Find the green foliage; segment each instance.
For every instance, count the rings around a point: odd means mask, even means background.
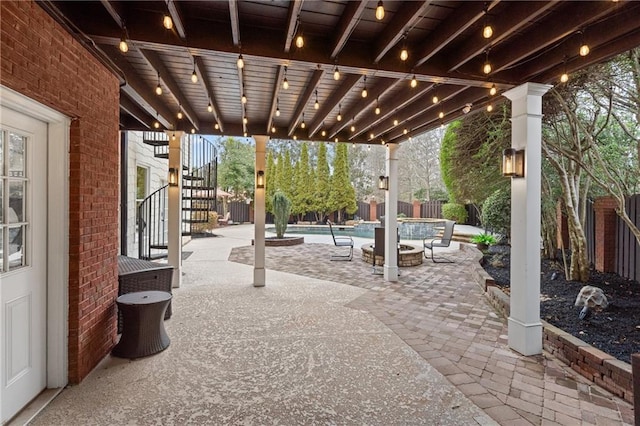
[[[320,222],[324,219],[330,210],[329,198],[330,190],[330,179],[329,166],[327,160],[326,145],[320,142],[317,155],[317,165],[315,173],[315,181],[316,183],[314,201],[312,204],[312,210],[316,211],[317,218]]]
[[[268,153],[265,174],[265,197],[266,211],[273,213],[273,196],[276,190],[276,178],[277,180],[276,171],[276,166],[271,149]]]
[[[455,203],[448,203],[442,205],[442,214],[445,219],[452,220],[460,224],[466,223],[468,215],[464,205]]]
[[[338,210],[338,221],[342,222],[341,212],[344,208],[348,214],[353,214],[357,209],[355,190],[350,182],[349,175],[347,144],[338,144],[336,150],[333,166],[333,174],[331,178],[331,185],[329,197],[329,202],[330,210]]]
[[[475,235],[469,240],[473,243],[478,244],[483,244],[490,245],[494,244],[498,241],[497,240],[493,235],[485,233]]]
[[[293,197],[294,179],[294,167],[291,160],[290,152],[287,149],[284,154],[283,162],[281,170],[281,174],[279,177],[279,189],[284,192],[287,197],[290,201]]]
[[[228,137],[222,140],[222,151],[220,157],[220,164],[218,170],[218,184],[221,188],[234,193],[235,197],[248,196],[252,196],[255,180],[255,170],[254,166],[255,156],[254,149],[252,145],[230,137]]]
[[[300,157],[296,165],[295,174],[295,184],[293,188],[292,213],[302,215],[311,210],[314,194],[314,182],[310,178],[310,174],[308,150],[307,144],[303,143],[301,148]]]
[[[457,132],[461,125],[462,124],[460,120],[456,120],[448,126],[443,138],[441,145],[440,158],[441,175],[448,193],[452,195],[450,200],[455,201],[453,195],[455,191],[454,185],[455,181],[455,176],[453,170],[453,163],[455,160],[454,156],[457,140]]]
[[[285,232],[287,227],[289,217],[291,210],[291,202],[287,196],[281,191],[279,190],[275,192],[273,199],[274,211],[274,222],[276,230],[276,238],[283,238]]]
[[[448,193],[444,190],[440,188],[432,188],[431,191],[430,196],[431,200],[444,201],[448,201],[449,197]]]
[[[510,191],[503,189],[497,190],[487,198],[483,204],[482,211],[482,223],[484,227],[502,235],[508,238],[510,236],[511,218],[511,198]]]

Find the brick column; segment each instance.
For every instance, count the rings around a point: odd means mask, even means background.
[[[569,234],[568,229],[568,225],[566,215],[563,214],[563,203],[561,199],[558,199],[556,206],[557,229],[556,236],[557,240],[556,243],[558,248],[564,247],[566,249],[570,247]]]
[[[420,201],[416,200],[414,200],[413,203],[413,211],[412,218],[420,218],[421,216],[421,205]]]
[[[377,202],[374,200],[370,200],[370,208],[369,221],[376,221],[379,219],[375,216],[377,216]]]
[[[617,217],[615,210],[617,203],[612,197],[603,197],[596,200],[594,204],[595,220],[595,266],[596,270],[604,272],[615,272],[616,229]]]

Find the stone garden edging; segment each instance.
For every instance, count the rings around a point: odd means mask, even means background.
[[[631,364],[619,360],[543,320],[543,348],[584,377],[621,398],[633,404],[634,400]],[[481,288],[485,291],[485,295],[494,308],[506,319],[509,315],[510,309],[510,298],[496,286],[493,279],[481,266],[482,253],[471,245],[460,244],[461,250],[471,252],[476,261],[473,265],[472,276]]]

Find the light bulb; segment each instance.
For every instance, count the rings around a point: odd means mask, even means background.
[[[367,87],[363,88],[362,92],[361,94],[363,98],[366,98],[368,96],[368,92],[366,88]]]
[[[569,77],[567,73],[566,72],[561,75],[560,80],[562,83],[566,83],[569,79]]]
[[[119,48],[122,53],[127,53],[129,49],[128,45],[124,37],[123,37],[120,42],[119,44]]]
[[[417,87],[417,80],[415,76],[416,75],[414,75],[410,83],[410,87],[413,88]]]
[[[489,92],[491,96],[492,96],[496,95],[497,91],[497,89],[494,83],[490,89],[490,92]]]
[[[355,126],[353,125],[351,125],[350,130],[351,132],[355,132]]]
[[[280,113],[279,106],[276,110],[276,116],[280,116]]]
[[[403,129],[403,133],[405,136],[408,132],[408,129],[406,128]]]
[[[321,133],[321,134],[324,138],[326,135],[326,131],[323,129]]]
[[[355,142],[352,143],[352,148],[355,148],[356,146]]]
[[[483,31],[483,37],[486,39],[491,38],[493,34],[493,30],[491,26],[492,25],[486,25],[484,26]]]
[[[373,133],[370,133],[369,137],[370,135],[370,139],[373,139],[375,137]]]
[[[158,95],[162,95],[163,91],[161,86],[159,83],[156,87],[155,92]]]
[[[296,38],[296,39],[295,43],[298,48],[302,48],[304,45],[304,39],[302,35],[298,35]]]
[[[393,125],[396,126],[398,125],[398,120],[396,119],[393,120]]]
[[[248,120],[246,116],[244,116],[243,119],[243,124],[248,124]]]
[[[167,30],[171,30],[173,27],[173,23],[172,18],[168,15],[164,15],[163,20],[163,25]]]
[[[439,99],[437,95],[434,95],[432,99],[433,104],[437,104],[439,101]]]
[[[367,148],[368,151],[372,150],[371,149],[371,145],[368,145]]]
[[[439,118],[441,119],[444,118],[444,112],[441,111],[439,114]]]
[[[297,136],[295,134],[293,137],[294,140],[297,140]]]
[[[246,94],[242,94],[241,100],[242,104],[246,104],[247,102],[247,97],[244,95]]]
[[[248,136],[247,132],[244,132],[243,136],[244,134],[244,137],[247,137]]]
[[[212,113],[213,112],[213,108],[211,103],[210,101],[207,107],[208,112]]]
[[[197,83],[198,81],[198,77],[196,71],[194,70],[191,76],[191,80],[193,83]]]
[[[583,43],[580,47],[579,52],[580,56],[586,56],[590,53],[590,49],[588,45],[585,43]]]
[[[379,106],[376,106],[375,110],[375,114],[378,115],[381,113],[381,110]]]
[[[319,102],[316,100],[314,104],[314,109],[317,110],[319,109]]]
[[[271,129],[272,133],[275,133],[276,131],[276,130],[275,126],[272,126]]]
[[[304,121],[302,121],[300,126],[303,130],[306,126],[306,125]]]
[[[375,15],[377,20],[381,20],[383,19],[385,15],[385,11],[383,6],[383,2],[381,1],[379,1],[376,8]]]
[[[338,113],[337,117],[337,121],[341,121],[342,119],[342,117],[340,113]]]
[[[486,62],[483,67],[483,70],[484,74],[490,74],[492,70],[491,64],[488,62]]]
[[[340,73],[337,66],[336,66],[334,70],[333,77],[336,81],[340,79]]]
[[[242,69],[244,68],[244,62],[242,54],[240,54],[237,60],[237,68]]]
[[[337,144],[339,141],[338,136],[337,138],[336,136],[334,140]]]
[[[283,89],[287,90],[289,88],[289,84],[287,78],[285,77],[283,81]]]
[[[193,127],[191,130],[192,135],[193,134],[195,134],[195,130]]]
[[[180,111],[178,111],[177,116],[178,119],[182,119],[183,117],[183,113]]]
[[[160,123],[157,121],[156,120],[153,124],[154,128],[158,129],[160,127]]]
[[[217,130],[219,129],[219,124],[216,122],[214,125],[214,129]]]
[[[487,107],[487,112],[491,112],[493,109],[493,107],[490,103]]]
[[[403,48],[400,53],[400,58],[402,61],[406,61],[408,58],[408,52],[406,48]]]

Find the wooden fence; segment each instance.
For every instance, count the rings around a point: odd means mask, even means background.
[[[420,217],[425,218],[442,218],[442,206],[443,202],[435,200],[433,201],[428,201],[421,204],[420,209]]]
[[[633,280],[640,281],[640,246],[635,237],[627,225],[623,222],[621,218],[618,218],[617,223],[616,258],[616,273],[621,276]],[[636,226],[640,226],[640,193],[627,198],[626,203],[626,212]]]
[[[370,203],[367,203],[362,201],[358,201],[357,204],[358,208],[355,214],[357,216],[361,219],[368,221],[370,217]]]
[[[595,221],[594,200],[587,200],[586,209],[586,217],[584,230],[586,239],[588,260],[590,264],[596,264],[595,235]]]
[[[249,214],[250,205],[245,202],[241,201],[232,201],[228,203],[230,214],[230,219],[235,223],[241,223],[250,221],[250,212]]]

